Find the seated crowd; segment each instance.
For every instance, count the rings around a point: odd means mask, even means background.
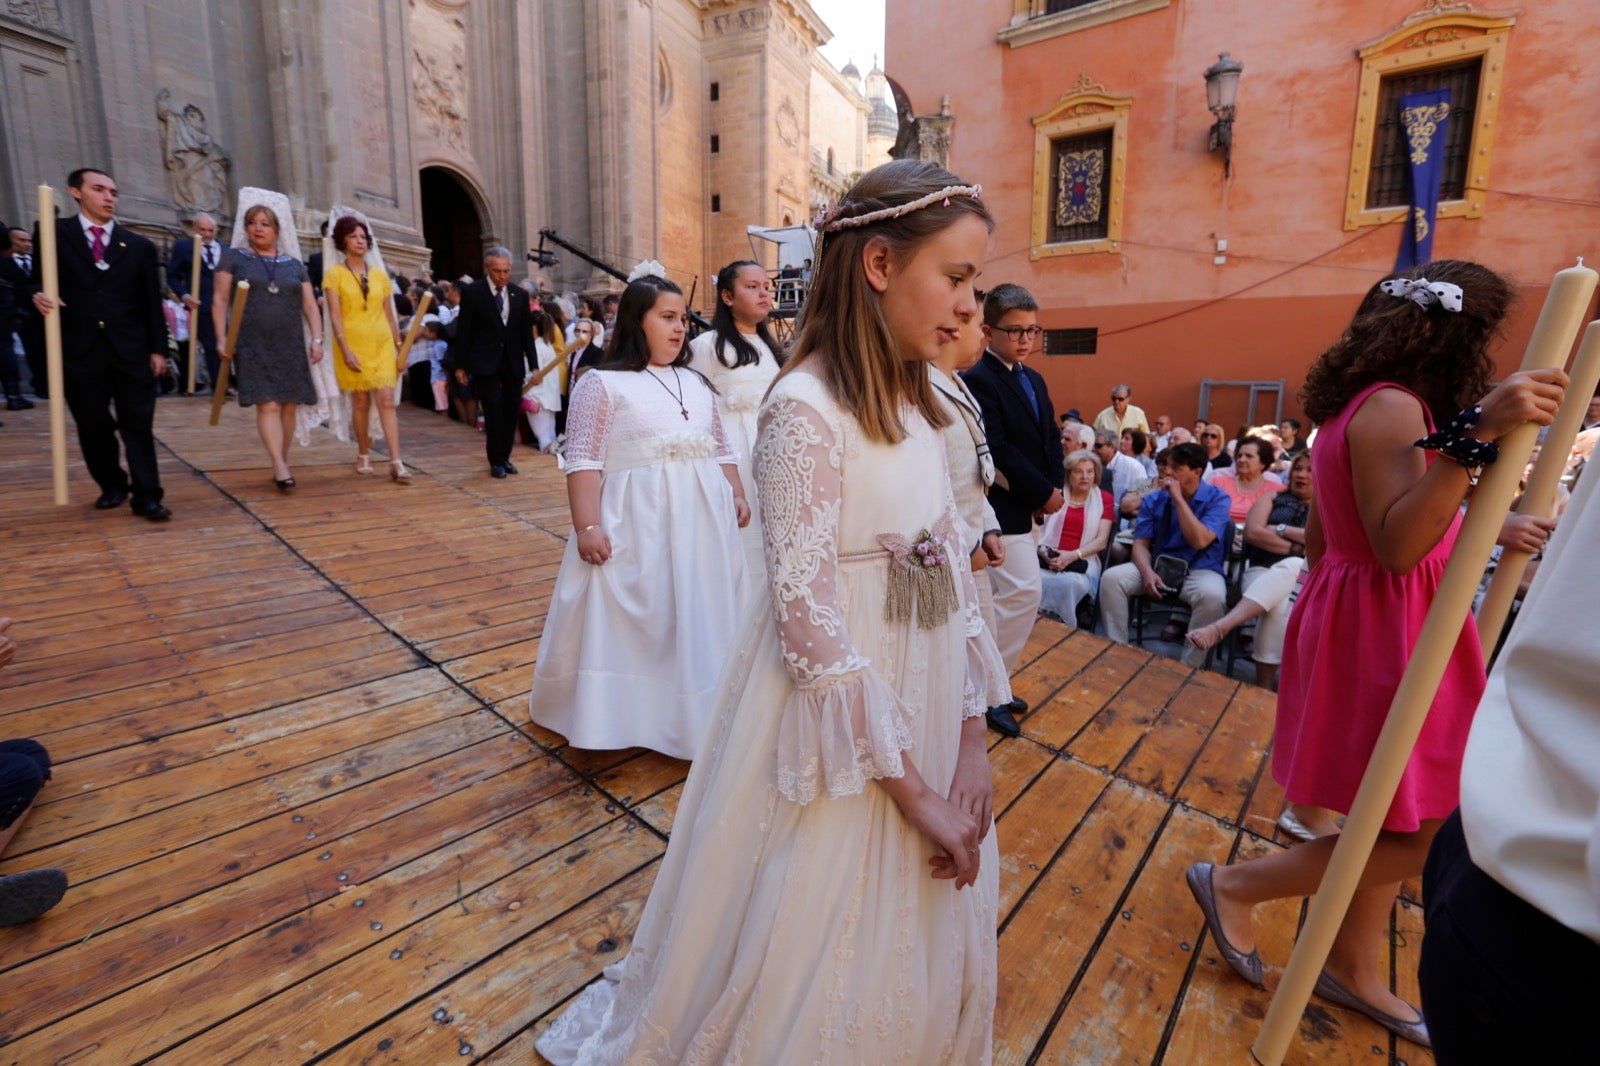
[[[1254,665],[1254,683],[1275,689],[1288,621],[1305,572],[1306,531],[1313,492],[1311,444],[1299,419],[1243,428],[1230,439],[1221,425],[1201,418],[1188,430],[1163,413],[1146,426],[1144,412],[1128,402],[1129,388],[1120,384],[1113,392],[1113,403],[1087,424],[1075,408],[1060,417],[1068,499],[1067,509],[1042,518],[1038,544],[1043,615],[1087,627],[1102,619],[1106,636],[1126,643],[1135,620],[1160,604],[1160,639],[1179,647],[1182,661],[1195,666],[1211,663],[1232,637],[1229,659],[1244,657]],[[1598,395],[1562,482],[1568,485],[1600,433],[1600,399]],[[1527,536],[1529,518],[1510,517],[1495,553]],[[1538,566],[1536,561],[1521,585],[1526,588]]]
[[[1230,634],[1254,620],[1248,655],[1255,662],[1257,683],[1273,686],[1284,633],[1303,565],[1305,521],[1311,495],[1310,451],[1299,421],[1288,417],[1277,425],[1245,427],[1229,441],[1221,425],[1200,418],[1190,431],[1163,413],[1149,423],[1143,410],[1128,402],[1130,387],[1117,385],[1111,404],[1086,425],[1076,408],[1061,416],[1061,447],[1066,456],[1067,508],[1045,518],[1037,547],[1042,573],[1041,613],[1083,626],[1103,617],[1106,636],[1125,643],[1141,596],[1163,605],[1168,623],[1160,636],[1181,647],[1183,661],[1199,666]]]

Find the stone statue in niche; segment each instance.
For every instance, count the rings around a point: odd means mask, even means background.
[[[207,130],[205,115],[197,105],[190,104],[175,113],[170,106],[171,91],[163,88],[156,97],[157,116],[161,126],[161,140],[164,164],[168,174],[173,204],[183,213],[203,212],[226,215],[228,157]]]
[[[915,119],[917,139],[917,158],[947,167],[953,134],[954,117],[950,110],[948,97],[944,98],[939,115],[920,116]]]

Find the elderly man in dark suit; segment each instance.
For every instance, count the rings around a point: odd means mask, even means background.
[[[113,510],[127,500],[131,483],[133,513],[154,521],[172,516],[162,499],[152,428],[158,377],[166,371],[167,332],[161,301],[161,265],[155,245],[114,220],[119,191],[110,174],[88,167],[69,175],[69,191],[80,209],[76,215],[55,220],[60,306],[42,294],[42,265],[35,257],[30,282],[33,302],[41,314],[61,314],[65,398],[75,421],[86,465],[102,491],[94,506]],[[129,472],[122,469],[117,440],[120,432]]]
[[[167,284],[169,289],[180,297],[190,313],[191,328],[198,328],[199,354],[205,361],[208,377],[213,387],[227,389],[227,383],[216,380],[221,367],[212,313],[215,269],[220,263],[224,248],[217,238],[218,224],[210,214],[200,213],[193,220],[196,236],[201,243],[201,265],[199,293],[190,293],[191,276],[195,239],[181,238],[174,243],[167,269]]]
[[[982,408],[987,439],[998,475],[989,497],[1000,525],[1005,562],[988,570],[993,588],[997,643],[1009,672],[1015,670],[1037,615],[1042,585],[1033,536],[1034,518],[1059,511],[1064,505],[1063,453],[1055,415],[1042,375],[1024,365],[1029,356],[1042,349],[1036,299],[1023,287],[1005,283],[988,292],[984,302],[984,331],[987,347],[979,362],[962,376]],[[1027,708],[1016,699],[1008,706],[989,709],[990,726],[1013,737],[1021,732],[1014,716]]]
[[[528,368],[537,366],[528,293],[510,282],[512,257],[509,249],[494,246],[485,253],[485,276],[462,289],[454,337],[448,353],[459,384],[471,383],[483,413],[487,457],[492,478],[502,478],[518,472],[510,457],[520,413],[521,389]]]

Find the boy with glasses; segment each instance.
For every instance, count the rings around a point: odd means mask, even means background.
[[[1037,324],[1037,302],[1027,290],[1011,283],[996,286],[985,298],[983,331],[987,348],[977,364],[962,376],[982,409],[987,441],[997,470],[989,498],[999,522],[1004,562],[988,569],[993,590],[997,641],[1008,672],[1015,670],[1037,614],[1043,587],[1033,537],[1035,520],[1063,508],[1063,450],[1054,410],[1042,375],[1023,364],[1041,347],[1042,330]],[[989,724],[1009,737],[1021,734],[1014,715],[1027,709],[1019,699],[989,711]]]

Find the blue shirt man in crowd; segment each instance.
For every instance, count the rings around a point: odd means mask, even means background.
[[[1144,496],[1136,522],[1131,561],[1105,570],[1101,580],[1100,601],[1108,638],[1127,643],[1130,598],[1139,594],[1159,599],[1173,592],[1192,609],[1191,628],[1205,626],[1221,618],[1226,608],[1225,556],[1233,531],[1229,515],[1230,499],[1225,493],[1201,480],[1208,461],[1204,449],[1193,443],[1172,446],[1157,489]],[[1188,569],[1177,588],[1170,587],[1157,572],[1156,560],[1165,556],[1184,564]],[[1182,656],[1187,665],[1200,666],[1206,653],[1186,644]],[[1169,562],[1167,577],[1177,581],[1173,574],[1177,567]]]

